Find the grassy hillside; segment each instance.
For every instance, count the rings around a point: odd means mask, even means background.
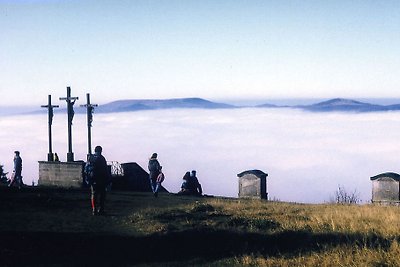
[[[85,190],[48,189],[44,188],[25,188],[20,191],[0,186],[0,266],[28,265],[33,266],[85,266],[92,263],[108,266],[288,266],[400,266],[400,254],[399,237],[400,223],[399,208],[368,205],[358,206],[332,205],[304,205],[300,204],[217,198],[194,198],[163,194],[155,199],[150,193],[110,192],[108,196],[106,216],[92,216],[90,211],[89,192]]]

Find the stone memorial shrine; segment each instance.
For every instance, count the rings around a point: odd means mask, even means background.
[[[249,170],[240,173],[237,175],[239,179],[239,192],[238,194],[239,198],[263,199],[268,199],[267,188],[266,177],[269,175],[259,170]]]
[[[370,179],[372,182],[372,203],[381,204],[392,204],[399,205],[400,201],[400,175],[396,173],[392,172],[387,172],[371,177]]]

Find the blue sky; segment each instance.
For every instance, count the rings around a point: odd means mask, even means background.
[[[73,95],[84,101],[86,92],[91,93],[94,101],[99,103],[128,98],[154,98],[201,97],[209,99],[244,99],[359,97],[400,97],[400,1],[266,1],[192,1],[188,0],[140,1],[74,1],[50,0],[8,1],[0,0],[0,93],[3,105],[45,104],[49,93],[56,99],[65,95],[66,86],[71,86]]]

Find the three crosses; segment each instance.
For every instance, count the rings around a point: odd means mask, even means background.
[[[71,88],[67,87],[67,97],[60,97],[59,100],[65,100],[67,103],[68,125],[68,145],[67,162],[74,162],[74,155],[72,151],[72,123],[74,115],[73,105],[76,103],[74,102],[80,98],[76,97],[71,97]],[[51,94],[48,97],[48,104],[40,106],[48,109],[48,124],[49,142],[49,146],[48,161],[54,161],[54,158],[52,150],[52,131],[53,109],[60,107],[57,105],[52,105],[51,100]],[[88,155],[92,154],[91,145],[91,129],[93,118],[93,113],[94,107],[99,106],[96,104],[90,104],[90,94],[87,94],[87,103],[84,105],[80,105],[87,108],[87,115],[88,137]]]

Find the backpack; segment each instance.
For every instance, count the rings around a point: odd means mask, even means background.
[[[90,186],[94,184],[94,168],[95,156],[90,154],[89,159],[86,163],[84,169],[85,181],[86,185]]]
[[[157,177],[156,182],[161,183],[164,181],[165,177],[163,173],[161,171]]]

